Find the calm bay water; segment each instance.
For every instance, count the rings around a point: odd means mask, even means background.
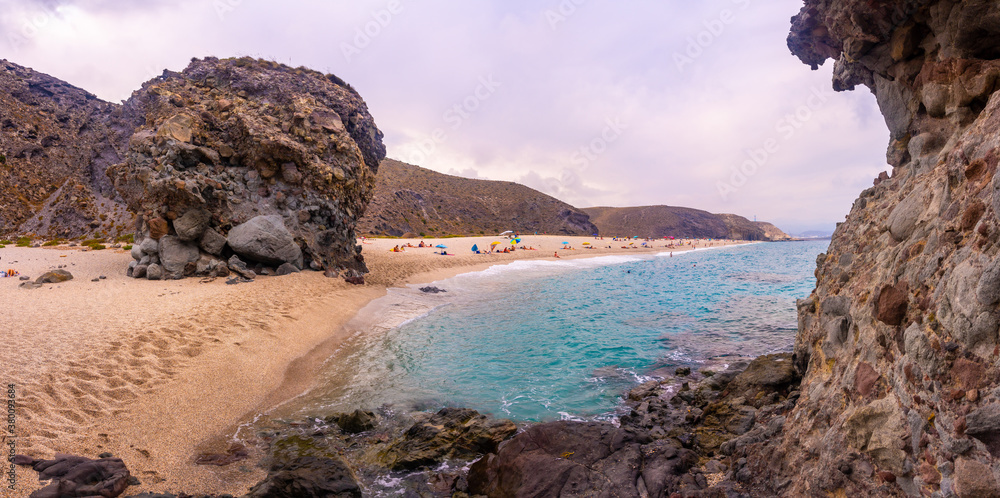
[[[615,256],[569,261],[525,261],[432,283],[448,292],[425,294],[416,288],[392,289],[387,297],[372,303],[347,326],[359,331],[326,366],[318,388],[297,401],[299,413],[315,415],[388,405],[395,410],[430,410],[445,406],[462,406],[522,421],[610,418],[626,389],[679,367],[723,363],[729,359],[791,350],[796,332],[795,299],[807,297],[814,286],[815,256],[826,249],[828,241],[759,244],[652,257]]]

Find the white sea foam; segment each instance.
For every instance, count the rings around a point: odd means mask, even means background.
[[[676,252],[676,255],[686,254],[711,250],[716,250],[729,249],[751,245],[756,243],[744,243],[742,244],[736,244],[720,246],[701,247],[679,251],[669,251],[657,253],[655,257],[668,257]]]

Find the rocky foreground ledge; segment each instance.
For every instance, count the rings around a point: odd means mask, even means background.
[[[575,496],[663,497],[760,496],[752,486],[745,449],[776,436],[797,399],[799,379],[790,354],[778,354],[736,364],[718,373],[678,369],[676,378],[647,383],[629,392],[626,403],[629,411],[616,425],[610,422],[555,422],[530,425],[519,429],[512,421],[493,419],[468,409],[447,408],[435,413],[358,412],[289,423],[258,435],[267,455],[260,464],[268,469],[268,477],[249,491],[246,498],[319,496],[358,497],[375,492],[402,493],[407,496]],[[120,496],[134,481],[122,461],[105,454],[99,461],[66,456],[60,461],[42,461],[21,457],[17,463],[32,466],[53,482],[32,496]],[[225,455],[204,455],[205,463],[228,464],[246,457],[246,452],[235,451]],[[142,493],[135,498],[166,498],[191,496]],[[858,465],[856,472],[872,474],[872,468]]]

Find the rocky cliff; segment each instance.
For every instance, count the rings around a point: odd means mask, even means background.
[[[759,222],[752,222],[763,231],[765,240],[778,241],[783,241],[792,240],[792,236],[791,236],[773,224],[768,222]]]
[[[507,230],[527,233],[590,235],[598,231],[584,212],[552,197],[522,185],[510,182],[468,179],[440,173],[387,158],[380,167],[372,201],[366,215],[359,221],[358,230],[363,234],[398,236],[429,236],[497,234]]]
[[[33,234],[48,238],[85,236],[114,237],[133,230],[132,217],[105,174],[108,167],[120,161],[122,152],[127,148],[130,126],[120,121],[119,106],[98,100],[94,95],[49,76],[0,59],[0,237]]]
[[[804,375],[799,402],[786,419],[782,438],[741,448],[734,457],[746,456],[752,470],[746,484],[757,493],[796,496],[844,495],[999,496],[1000,459],[1000,336],[1000,258],[1000,176],[996,175],[1000,152],[1000,98],[996,92],[1000,64],[1000,4],[985,0],[935,1],[809,0],[793,21],[788,47],[805,63],[814,67],[834,59],[833,88],[846,91],[862,85],[873,91],[891,134],[887,157],[894,170],[892,176],[883,175],[856,200],[845,222],[838,226],[827,253],[817,258],[817,290],[798,304],[800,328],[795,348],[796,365]]]

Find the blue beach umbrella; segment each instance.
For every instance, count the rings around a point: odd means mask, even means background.
[[[471,249],[472,252],[478,252],[479,250],[478,245],[474,244]]]
[[[570,243],[566,241],[565,241],[563,242],[562,243],[562,244],[567,245]]]
[[[439,248],[446,248],[448,247],[442,244],[440,244],[434,247]]]

